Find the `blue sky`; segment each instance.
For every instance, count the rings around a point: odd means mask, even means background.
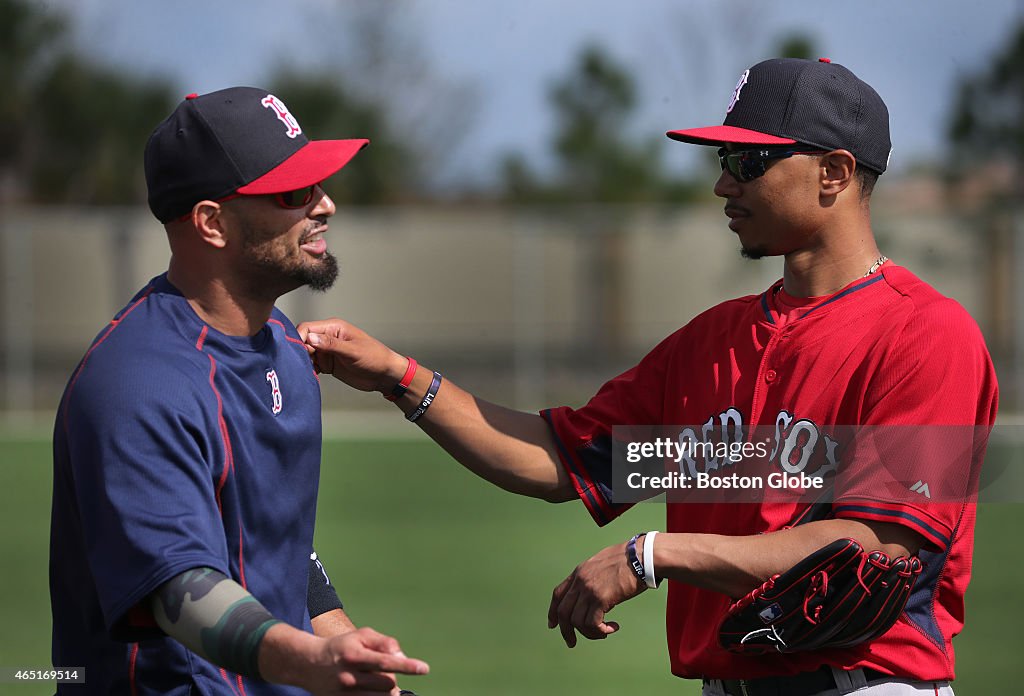
[[[346,56],[352,16],[368,3],[388,3],[402,27],[400,45],[377,47],[389,56],[417,48],[423,59],[378,88],[388,93],[399,120],[409,125],[410,137],[417,137],[415,125],[436,112],[429,99],[408,88],[415,68],[428,64],[433,80],[473,90],[475,109],[451,124],[455,147],[438,163],[439,177],[484,180],[502,151],[518,150],[543,163],[553,123],[544,92],[551,81],[567,71],[580,47],[589,40],[602,44],[639,79],[640,108],[629,130],[638,134],[660,134],[668,129],[720,123],[733,85],[744,68],[771,55],[781,36],[798,30],[812,37],[823,54],[848,67],[876,88],[890,107],[894,148],[892,167],[897,172],[916,160],[933,158],[944,149],[947,111],[957,77],[983,67],[1024,14],[1024,2],[1012,0],[922,0],[835,2],[740,0],[516,0],[248,0],[239,3],[220,0],[45,0],[45,4],[69,11],[76,20],[76,43],[100,60],[171,78],[182,92],[204,92],[234,84],[261,84],[282,60],[297,66],[322,66],[344,75],[353,69]],[[665,140],[669,164],[680,169],[692,162],[693,149]]]

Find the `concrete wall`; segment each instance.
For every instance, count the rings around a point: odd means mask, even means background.
[[[718,203],[690,208],[575,208],[553,209],[413,207],[341,211],[332,219],[328,241],[343,270],[336,287],[320,296],[301,289],[282,299],[279,306],[296,321],[336,315],[352,321],[402,351],[462,372],[462,379],[486,392],[513,393],[518,403],[538,403],[590,393],[601,378],[632,363],[657,342],[709,305],[743,294],[759,292],[781,274],[781,260],[743,261]],[[7,408],[51,409],[71,369],[95,334],[141,285],[165,269],[169,254],[163,230],[145,209],[106,210],[17,208],[0,214],[0,246],[3,377]],[[949,216],[881,210],[875,209],[876,232],[884,252],[958,300],[984,324],[986,313],[985,259],[975,232]]]

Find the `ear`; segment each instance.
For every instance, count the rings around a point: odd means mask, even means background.
[[[820,180],[821,194],[825,196],[835,196],[847,188],[853,181],[856,164],[856,159],[848,150],[840,149],[829,152],[822,156]]]
[[[202,241],[216,248],[222,248],[227,245],[226,214],[220,203],[204,199],[194,206],[191,215],[192,226]]]

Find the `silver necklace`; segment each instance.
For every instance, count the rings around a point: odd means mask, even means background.
[[[868,277],[874,273],[885,263],[889,260],[884,254],[875,261],[864,275],[863,277]],[[776,293],[784,287],[781,283],[774,289],[774,293]]]
[[[886,256],[882,255],[875,261],[864,275],[864,277],[870,276],[878,270],[883,264],[889,260]]]

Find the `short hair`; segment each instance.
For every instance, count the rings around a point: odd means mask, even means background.
[[[861,166],[856,168],[855,172],[855,176],[858,180],[860,185],[860,198],[862,201],[868,199],[871,195],[878,178],[879,173],[865,167]]]

